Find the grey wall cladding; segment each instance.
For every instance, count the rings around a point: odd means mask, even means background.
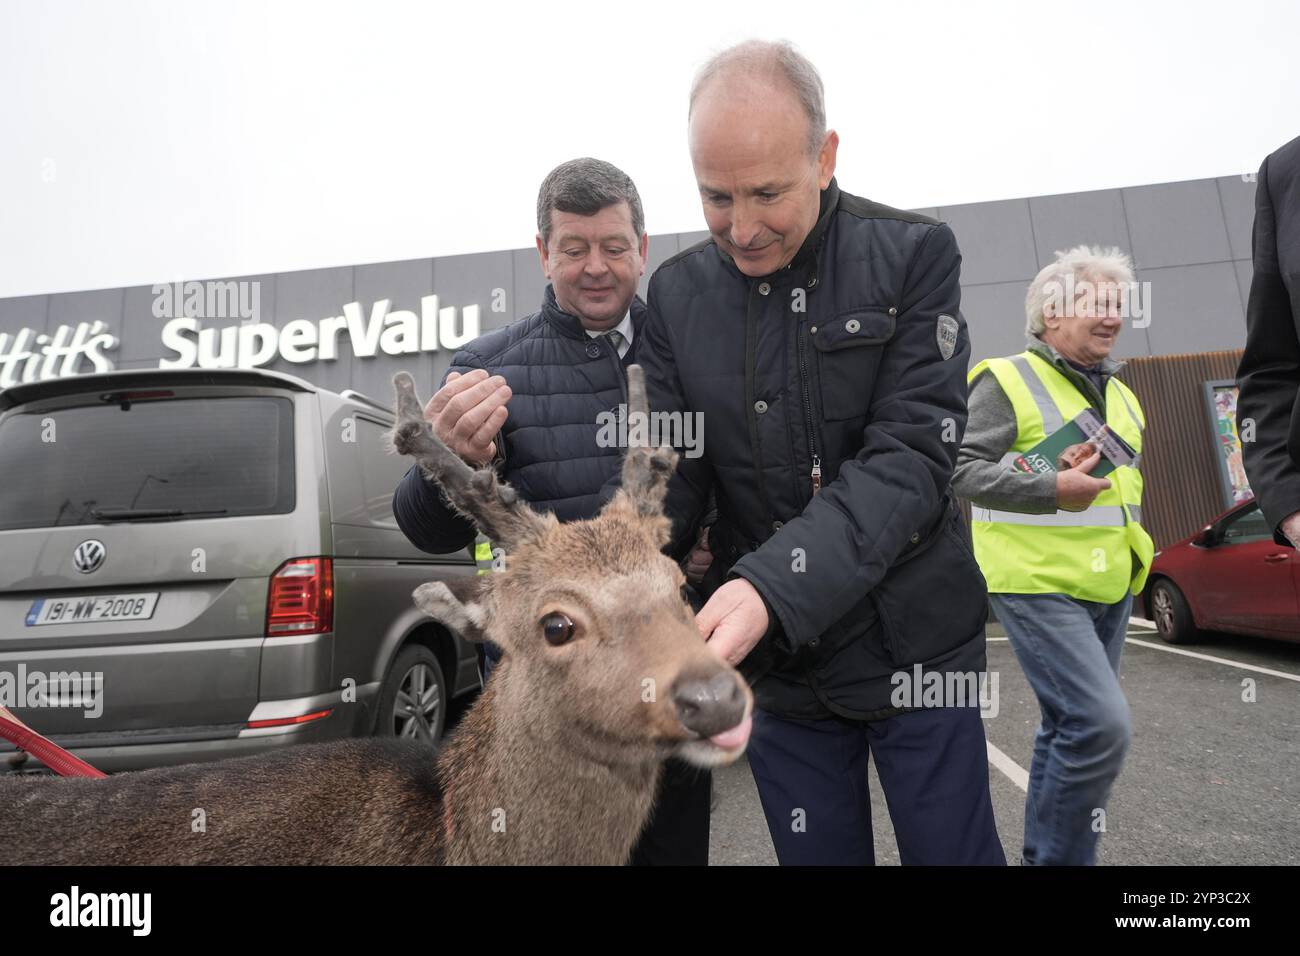
[[[1131,253],[1139,269],[1232,260],[1219,192],[1214,180],[1199,180],[1126,189],[1122,191],[1132,244]]]
[[[1038,271],[1028,200],[1015,200],[944,207],[939,210],[941,220],[948,223],[955,233],[962,255],[962,286],[1028,280]]]
[[[1231,261],[1206,264],[1139,270],[1139,280],[1150,283],[1150,325],[1146,330],[1150,336],[1151,354],[1185,353],[1240,348],[1244,345],[1245,323],[1235,270]],[[1136,330],[1128,323],[1119,340],[1121,344]]]
[[[46,331],[47,325],[46,321],[51,299],[57,297],[48,295],[29,296],[0,299],[0,333],[7,333],[11,336],[23,328],[30,328],[42,332]]]
[[[1130,322],[1116,346],[1119,357],[1238,348],[1244,344],[1244,311],[1251,280],[1250,245],[1256,183],[1239,176],[925,209],[919,211],[951,224],[962,251],[963,312],[972,337],[972,362],[1023,348],[1023,300],[1029,281],[1057,250],[1083,243],[1120,246],[1134,256],[1139,280],[1151,283],[1151,326]],[[499,327],[537,310],[546,284],[534,246],[516,250],[245,277],[260,284],[261,320],[280,328],[293,319],[319,320],[343,314],[343,304],[357,300],[367,323],[376,300],[390,299],[389,309],[421,313],[421,297],[437,294],[440,307],[454,307],[461,321],[465,306],[479,305],[482,332]],[[0,299],[0,333],[27,327],[47,333],[58,325],[103,319],[121,343],[114,357],[120,368],[153,367],[162,355],[161,320],[152,315],[153,290],[142,287]],[[426,395],[440,383],[451,360],[450,348],[417,355],[358,357],[343,333],[337,360],[294,365],[278,358],[268,367],[295,374],[332,389],[354,388],[387,402],[393,372],[412,370]],[[644,298],[652,271],[668,258],[709,236],[705,231],[651,236],[650,259],[639,286]],[[204,329],[239,323],[234,319],[202,320]],[[492,310],[504,298],[503,311]]]
[[[1036,260],[1039,270],[1051,261],[1057,252],[1082,244],[1117,246],[1129,252],[1132,245],[1125,218],[1123,201],[1120,190],[1104,190],[1072,194],[1038,197],[1029,200],[1036,250]]]
[[[1221,201],[1232,259],[1250,261],[1252,257],[1252,231],[1255,207],[1256,183],[1252,180],[1248,181],[1239,176],[1219,178],[1215,181]]]
[[[1027,283],[1022,281],[964,287],[962,291],[962,313],[967,323],[971,341],[971,365],[984,358],[1017,353],[1024,349],[1024,305]]]

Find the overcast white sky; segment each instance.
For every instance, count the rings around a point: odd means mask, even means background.
[[[0,297],[425,257],[527,246],[533,241],[536,188],[548,169],[572,156],[595,155],[623,167],[639,185],[652,234],[703,228],[684,142],[686,96],[693,70],[713,52],[747,37],[790,38],[819,66],[827,88],[829,123],[841,133],[838,177],[847,190],[911,208],[1227,175],[1256,170],[1263,155],[1300,133],[1300,5],[1291,0],[1244,3],[1123,0],[1051,5],[1028,2],[693,2],[565,4],[330,2],[24,2],[0,0]]]

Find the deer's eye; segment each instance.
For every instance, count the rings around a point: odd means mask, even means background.
[[[544,617],[540,622],[542,627],[545,638],[550,645],[557,646],[567,643],[575,634],[575,625],[566,615],[559,613],[553,613]]]

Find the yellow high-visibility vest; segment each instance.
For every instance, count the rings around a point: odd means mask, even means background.
[[[474,556],[478,574],[491,573],[494,569],[494,558],[490,539],[480,532],[476,537],[474,548]]]
[[[1129,591],[1139,595],[1145,583],[1154,554],[1153,540],[1141,525],[1142,476],[1139,469],[1145,420],[1136,395],[1113,375],[1106,385],[1105,420],[1139,455],[1133,466],[1119,466],[1107,475],[1112,487],[1101,492],[1088,509],[1078,512],[1059,510],[1052,514],[1026,514],[972,506],[972,534],[975,552],[991,593],[1063,593],[1080,600],[1115,604]],[[1009,467],[1019,454],[1033,447],[1082,412],[1090,403],[1074,384],[1042,357],[1028,351],[1010,357],[985,360],[970,370],[969,382],[985,370],[994,375],[1013,406],[1018,426],[1017,438],[1003,461]]]

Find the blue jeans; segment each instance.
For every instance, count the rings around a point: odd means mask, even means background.
[[[1026,802],[1024,863],[1030,865],[1094,865],[1097,843],[1104,824],[1104,809],[1132,736],[1130,710],[1119,683],[1119,664],[1131,609],[1131,593],[1114,605],[1078,600],[1063,594],[1020,594],[990,593],[991,603],[1040,705],[1041,722],[1036,734]]]
[[[870,723],[838,719],[808,720],[782,718],[756,708],[748,758],[779,862],[783,865],[873,865],[875,860],[867,769],[868,755],[874,759],[904,865],[1006,865],[991,803],[985,735],[978,706],[913,711]]]

